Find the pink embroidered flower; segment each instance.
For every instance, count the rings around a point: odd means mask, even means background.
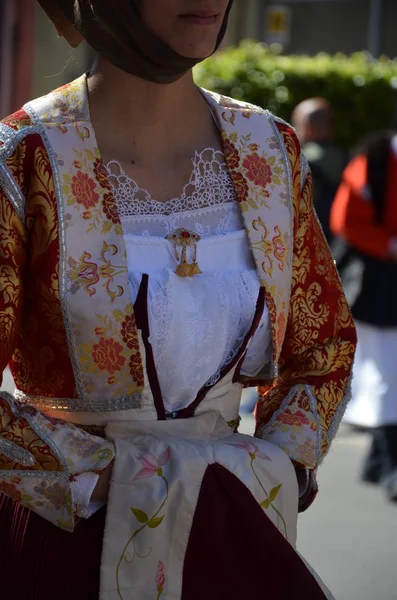
[[[159,560],[156,576],[156,583],[159,594],[163,594],[162,593],[164,589],[165,581],[164,567],[163,563]]]
[[[75,197],[77,202],[82,205],[88,210],[96,205],[99,199],[99,195],[95,192],[96,185],[94,180],[88,176],[89,175],[80,171],[73,177],[71,188],[72,188],[72,192]]]
[[[259,156],[256,152],[247,157],[244,161],[243,165],[247,172],[247,177],[256,185],[264,187],[271,182],[272,178],[272,170],[270,166],[264,158]]]
[[[158,458],[149,453],[140,459],[143,468],[137,473],[133,479],[133,481],[143,479],[148,479],[156,475],[160,477],[163,475],[162,467],[166,465],[170,460],[171,454],[169,446]]]
[[[232,445],[248,452],[252,461],[256,458],[260,458],[266,460],[271,461],[270,457],[264,453],[259,450],[254,444],[247,440],[241,443],[232,444]]]

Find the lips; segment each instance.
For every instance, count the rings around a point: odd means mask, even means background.
[[[187,22],[194,24],[203,25],[209,25],[214,24],[218,21],[219,14],[209,11],[198,10],[188,14],[180,15],[180,18]]]

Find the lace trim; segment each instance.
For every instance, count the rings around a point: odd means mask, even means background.
[[[188,182],[184,187],[181,196],[163,202],[152,198],[151,194],[147,190],[140,188],[136,182],[126,174],[118,161],[110,161],[106,166],[109,182],[118,205],[118,209],[121,219],[142,215],[169,215],[227,203],[232,203],[236,201],[236,196],[234,186],[222,152],[213,148],[207,148],[200,152],[196,152],[192,160],[193,168],[191,176]]]
[[[179,212],[169,215],[155,215],[121,216],[122,225],[126,235],[142,237],[158,237],[162,239],[177,229],[182,228],[188,229],[198,234],[201,238],[205,238],[217,236],[221,237],[230,234],[244,230],[244,226],[239,208],[237,203],[228,203],[190,211]]]

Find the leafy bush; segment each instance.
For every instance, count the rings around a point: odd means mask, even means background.
[[[322,53],[314,57],[304,56],[286,56],[279,54],[278,49],[253,42],[244,42],[239,46],[225,49],[195,68],[195,80],[205,88],[265,107],[282,118],[288,121],[295,106],[304,99],[316,96],[322,96],[329,100],[335,109],[336,138],[343,147],[350,148],[364,135],[377,129],[391,127],[395,117],[397,81],[397,62],[386,58],[374,60],[366,53],[357,53],[350,56],[339,54],[332,56]]]

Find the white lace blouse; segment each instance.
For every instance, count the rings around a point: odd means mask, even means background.
[[[260,286],[238,206],[231,178],[222,153],[209,148],[194,155],[192,174],[180,197],[164,202],[157,201],[125,174],[119,164],[113,160],[106,167],[117,203],[126,241],[131,297],[136,300],[143,273],[148,275],[148,312],[151,343],[158,377],[166,410],[170,412],[184,408],[193,401],[202,387],[215,383],[220,376],[221,369],[233,359],[252,325]],[[165,238],[180,228],[200,235],[197,245],[197,262],[202,274],[183,278],[175,273],[179,261],[173,243]],[[251,342],[242,369],[243,374],[254,376],[271,360],[271,341],[269,316],[266,308],[259,327]],[[187,258],[192,260],[192,247]]]

